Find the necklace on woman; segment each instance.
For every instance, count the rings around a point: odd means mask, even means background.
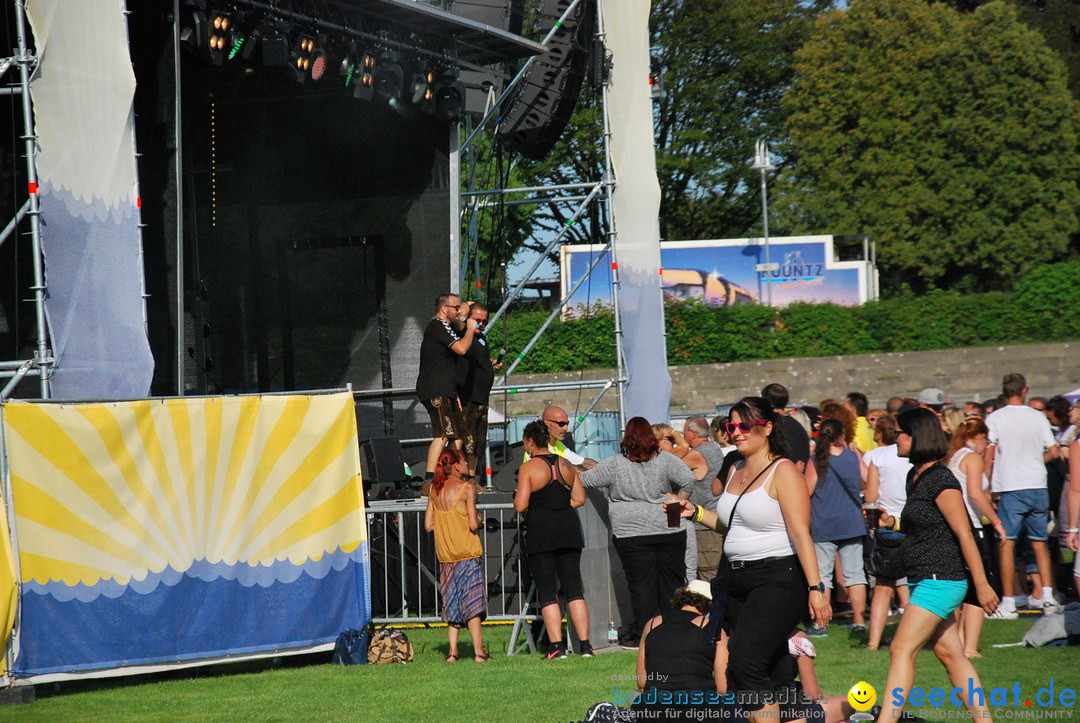
[[[772,462],[775,458],[770,454],[766,452],[764,462],[759,466],[754,475],[750,476],[749,461],[747,459],[747,464],[744,468],[744,489],[753,483]]]

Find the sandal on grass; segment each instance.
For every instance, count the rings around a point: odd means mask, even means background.
[[[446,659],[445,662],[450,663],[456,662],[459,660],[459,656],[456,654],[449,654]]]
[[[969,659],[980,659],[984,657],[983,655],[976,651],[964,651],[965,656]]]
[[[476,654],[474,657],[475,662],[483,662],[490,661],[493,657],[488,653],[486,652],[482,654]]]

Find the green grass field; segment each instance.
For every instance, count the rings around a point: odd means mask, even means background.
[[[613,676],[634,674],[635,652],[600,653],[595,658],[546,661],[540,654],[505,657],[509,626],[485,626],[485,636],[496,659],[480,665],[467,658],[453,664],[445,664],[446,640],[444,629],[417,629],[408,631],[418,654],[409,665],[340,667],[322,664],[272,666],[268,663],[217,667],[155,677],[137,677],[38,687],[36,703],[0,708],[0,719],[26,721],[336,720],[475,721],[579,721],[594,702],[611,699],[620,681]],[[1021,707],[1011,705],[993,711],[998,722],[1040,711],[1034,695],[1053,679],[1056,697],[1064,687],[1080,689],[1080,648],[992,648],[992,643],[1019,642],[1032,620],[987,622],[981,643],[985,658],[976,663],[985,688],[1022,686]],[[853,649],[845,630],[833,628],[830,637],[818,640],[818,674],[824,691],[843,694],[860,679],[871,683],[882,697],[889,653]],[[920,656],[916,685],[925,689],[949,686],[943,670],[931,653],[925,652]],[[949,708],[922,708],[924,717],[944,719]],[[1054,703],[1060,718],[1070,718],[1074,708]],[[462,654],[472,650],[463,635]],[[1022,704],[1031,698],[1031,709]]]

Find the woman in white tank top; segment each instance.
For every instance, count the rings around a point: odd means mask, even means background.
[[[787,638],[808,612],[818,625],[826,626],[831,615],[818,574],[816,554],[810,535],[810,502],[806,483],[788,457],[779,416],[763,397],[746,397],[732,408],[727,430],[745,461],[734,468],[714,513],[686,500],[671,499],[667,504],[681,505],[683,517],[690,517],[714,530],[728,526],[725,544],[726,561],[721,570],[727,592],[727,625],[731,634],[727,645],[730,664],[728,684],[752,723],[774,723],[780,713],[777,704],[763,704],[767,694],[774,694],[789,681],[778,680],[788,656]]]
[[[988,444],[988,428],[980,417],[968,417],[955,429],[946,463],[949,469],[960,483],[964,493],[964,500],[984,565],[989,575],[993,570],[990,553],[991,540],[987,539],[981,520],[983,516],[990,520],[999,539],[1004,539],[1004,528],[993,506],[989,493],[989,482],[984,472],[983,454]],[[985,616],[983,608],[966,600],[957,611],[961,638],[964,644],[964,654],[970,658],[979,658],[978,645]]]

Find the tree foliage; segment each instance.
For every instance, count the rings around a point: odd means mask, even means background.
[[[936,289],[919,296],[906,294],[857,306],[799,303],[777,308],[754,303],[712,308],[696,300],[666,302],[665,325],[668,363],[672,365],[704,364],[782,358],[934,350],[985,345],[1080,340],[1080,316],[1068,312],[1080,306],[1080,261],[1047,265],[1020,281],[1015,290],[974,293]],[[545,342],[533,348],[514,373],[568,372],[588,368],[612,368],[615,358],[612,310],[598,306],[570,322],[556,321],[545,333]],[[509,314],[504,337],[501,328],[491,337],[497,346],[505,346],[514,359],[548,315],[542,311]]]
[[[654,0],[651,21],[654,66],[663,82],[663,93],[654,106],[657,168],[661,190],[661,236],[668,239],[702,239],[746,236],[760,221],[760,199],[756,172],[748,168],[756,140],[780,141],[784,130],[784,111],[780,99],[792,80],[792,55],[808,39],[815,17],[832,4],[821,0]]]
[[[944,4],[913,3],[906,0],[855,0],[848,9],[824,14],[810,40],[796,55],[796,78],[786,97],[792,166],[781,175],[781,213],[794,231],[866,232],[876,239],[883,286],[893,290],[909,285],[916,289],[948,285],[964,290],[1006,288],[1033,268],[1064,257],[1071,234],[1080,229],[1080,191],[1077,186],[1080,105],[1069,94],[1062,62],[1037,33],[1018,20],[1015,9],[998,0],[965,15]]]
[[[1080,99],[1080,0],[1007,0],[1016,7],[1020,18],[1025,22],[1042,33],[1048,45],[1060,54],[1067,67],[1070,89],[1074,97]],[[973,10],[984,4],[986,0],[948,0],[948,4],[965,11]]]
[[[749,162],[756,139],[779,140],[784,128],[781,98],[792,77],[792,56],[810,34],[813,20],[832,0],[654,0],[651,13],[651,40],[654,64],[664,90],[654,104],[656,159],[661,195],[660,218],[662,239],[705,239],[745,236],[760,222],[760,196]],[[566,132],[553,151],[542,161],[522,161],[517,172],[527,185],[578,183],[603,179],[603,128],[601,88],[587,79],[577,108]],[[538,207],[531,220],[533,236],[522,247],[540,251],[553,233],[565,228],[575,206],[564,203],[551,203]],[[607,226],[601,206],[566,231],[567,243],[601,243]]]

